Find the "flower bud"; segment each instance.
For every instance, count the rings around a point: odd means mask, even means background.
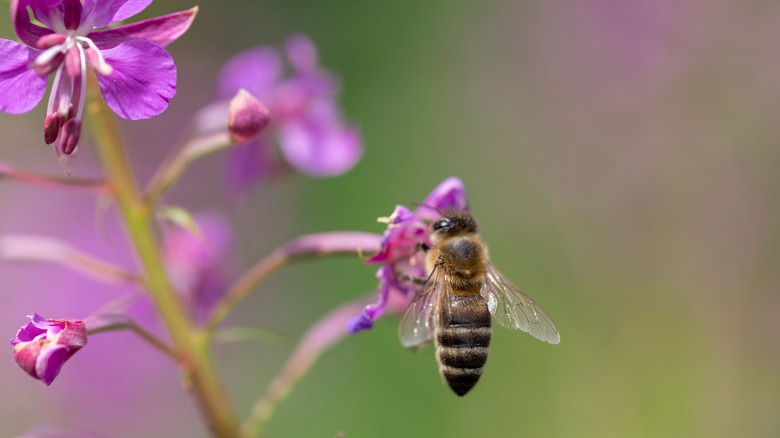
[[[29,316],[31,322],[20,328],[15,337],[11,342],[15,359],[18,365],[31,376],[44,382],[48,387],[60,372],[63,365],[72,355],[87,343],[87,332],[84,323],[79,320],[61,320],[45,319],[38,314],[34,313]]]
[[[232,140],[238,143],[243,143],[251,139],[261,132],[269,124],[270,118],[268,109],[258,100],[252,95],[242,88],[231,101],[228,116],[228,130]]]

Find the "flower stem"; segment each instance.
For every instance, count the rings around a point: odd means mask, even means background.
[[[329,313],[313,325],[301,339],[295,350],[272,381],[263,395],[252,407],[249,418],[243,423],[241,430],[245,438],[253,438],[259,435],[263,426],[270,419],[279,403],[287,397],[299,380],[303,378],[316,361],[336,343],[347,335],[346,327],[350,319],[359,314],[370,301],[372,297],[365,297],[346,304]]]
[[[73,178],[46,175],[42,175],[16,168],[5,162],[0,162],[0,180],[6,178],[18,181],[46,187],[52,187],[76,189],[82,189],[100,192],[107,190],[107,186],[104,181],[87,179]]]
[[[106,332],[126,330],[132,331],[142,339],[161,352],[178,362],[179,359],[176,351],[167,344],[140,326],[135,321],[124,315],[110,315],[106,316],[99,316],[92,319],[101,322],[106,321],[100,324],[96,324],[89,320],[84,321],[88,329],[88,335],[90,336]]]
[[[223,150],[231,145],[231,141],[226,131],[206,136],[193,138],[186,143],[175,149],[171,155],[164,161],[150,181],[146,190],[146,199],[151,205],[159,200],[172,185],[181,178],[189,165],[202,158],[209,155]]]
[[[205,332],[212,334],[229,315],[235,307],[253,291],[254,287],[278,269],[293,260],[322,256],[342,254],[360,254],[364,252],[371,253],[379,250],[381,237],[375,234],[359,232],[332,232],[308,235],[300,237],[279,247],[252,267],[234,283],[225,296],[214,308],[205,325]]]
[[[109,187],[117,202],[122,217],[144,271],[144,284],[169,332],[181,366],[213,434],[220,437],[239,437],[237,420],[230,406],[227,395],[217,376],[211,348],[207,337],[194,327],[191,318],[173,287],[166,273],[154,233],[153,212],[142,196],[126,158],[114,117],[101,99],[94,80],[90,80],[90,101],[87,108],[89,112],[94,143],[108,181]]]

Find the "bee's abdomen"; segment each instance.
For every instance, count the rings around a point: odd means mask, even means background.
[[[460,396],[465,395],[479,380],[486,362],[491,335],[490,323],[491,319],[486,302],[478,295],[454,295],[451,304],[442,310],[441,324],[437,325],[435,334],[437,358],[439,365],[440,374],[454,392]]]

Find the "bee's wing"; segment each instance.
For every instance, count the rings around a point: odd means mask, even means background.
[[[399,336],[401,344],[405,347],[414,349],[419,348],[432,339],[435,321],[439,314],[440,300],[447,294],[450,288],[444,277],[444,270],[436,266],[428,279],[407,308],[400,322],[399,329]]]
[[[557,345],[560,341],[560,333],[552,320],[543,309],[521,290],[504,277],[492,263],[488,263],[487,275],[482,286],[481,294],[488,304],[489,309],[495,320],[505,327],[521,330],[540,340]]]

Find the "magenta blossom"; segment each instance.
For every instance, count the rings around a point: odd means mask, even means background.
[[[385,220],[389,225],[383,237],[380,251],[366,261],[369,263],[381,265],[376,275],[380,282],[378,302],[366,306],[363,312],[348,323],[348,331],[352,333],[372,328],[374,320],[384,313],[393,292],[400,294],[407,300],[411,299],[418,288],[409,280],[414,279],[422,279],[426,277],[424,256],[421,250],[421,245],[430,245],[430,223],[440,218],[441,212],[456,210],[468,210],[468,203],[462,181],[453,177],[447,179],[437,186],[414,212],[403,206],[397,206],[392,215]]]
[[[29,316],[31,322],[20,328],[15,338],[11,340],[15,359],[19,366],[32,377],[43,381],[46,385],[50,385],[60,372],[63,365],[68,359],[87,343],[87,331],[83,322],[78,320],[61,320],[45,319],[38,314],[34,313]]]
[[[162,248],[165,265],[173,283],[198,319],[203,319],[215,304],[224,294],[228,285],[228,276],[231,270],[231,255],[232,231],[227,223],[221,216],[197,215],[195,219],[201,235],[197,236],[190,231],[177,227],[165,233]]]
[[[353,167],[362,156],[362,142],[357,129],[343,120],[337,101],[339,90],[337,82],[330,74],[319,67],[316,48],[308,38],[299,35],[288,39],[284,52],[289,65],[289,74],[283,74],[283,65],[279,53],[271,47],[259,47],[242,52],[231,59],[222,70],[219,81],[218,94],[219,99],[229,99],[243,88],[269,107],[271,117],[271,129],[248,143],[236,148],[231,156],[229,177],[232,187],[237,191],[242,191],[261,181],[277,176],[290,167],[305,174],[320,177],[336,176],[344,173]],[[278,150],[273,146],[278,143]]]
[[[27,112],[37,105],[45,92],[48,75],[55,73],[44,123],[44,139],[46,144],[53,144],[58,155],[70,155],[76,150],[80,137],[86,90],[87,64],[97,73],[97,80],[105,101],[112,110],[125,119],[136,120],[153,117],[165,110],[176,91],[176,68],[169,53],[162,47],[174,41],[188,29],[194,18],[197,8],[130,24],[98,30],[135,15],[147,7],[151,0],[26,0],[11,0],[10,15],[17,35],[24,44],[0,38],[0,111],[16,114]]]

